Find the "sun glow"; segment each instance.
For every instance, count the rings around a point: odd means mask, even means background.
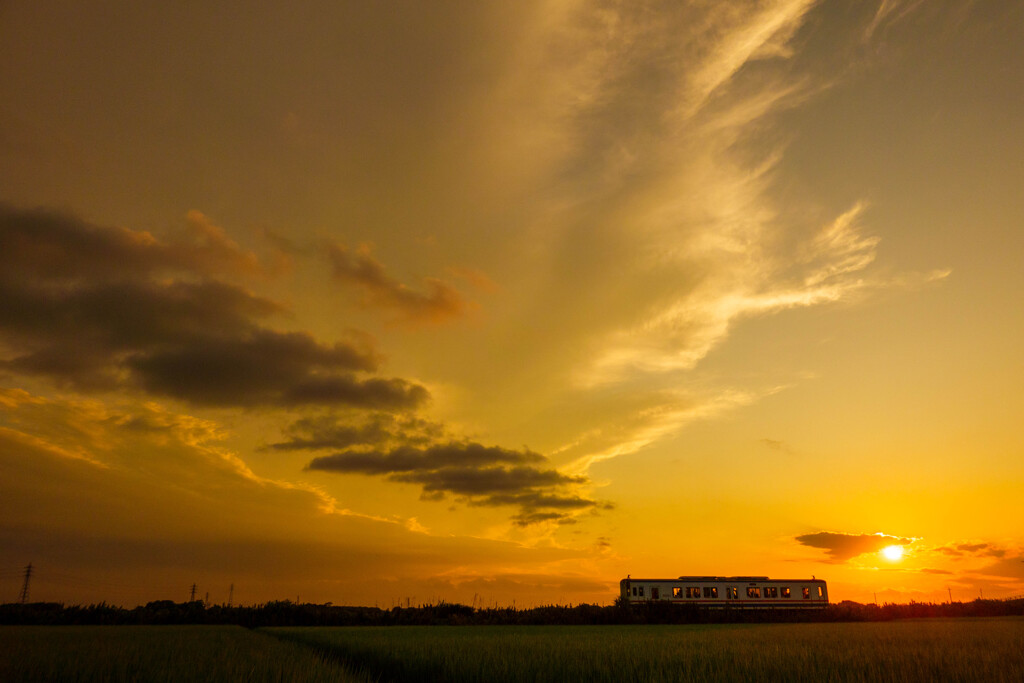
[[[904,556],[904,549],[902,545],[891,545],[882,549],[881,553],[887,560],[894,561],[899,561]]]

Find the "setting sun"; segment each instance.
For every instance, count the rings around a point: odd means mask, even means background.
[[[904,554],[904,549],[902,545],[890,545],[881,550],[882,555],[888,560],[893,561],[897,561],[901,560]]]

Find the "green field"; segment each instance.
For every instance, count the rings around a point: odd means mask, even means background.
[[[335,661],[326,661],[313,649],[236,626],[0,626],[0,682],[116,682],[137,681],[142,682],[201,681],[290,682],[365,681]]]
[[[282,638],[315,644],[345,661],[361,663],[387,680],[512,681],[692,681],[1024,681],[1024,618],[995,618],[861,623],[666,626],[299,628],[266,629]]]
[[[858,623],[659,626],[536,626],[271,628],[248,631],[238,627],[177,626],[100,627],[0,627],[0,680],[155,681],[341,681],[364,680],[397,681],[737,681],[1024,681],[1024,619],[1011,617]]]

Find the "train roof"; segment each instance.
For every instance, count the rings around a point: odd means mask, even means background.
[[[674,578],[638,578],[628,577],[622,580],[654,582],[760,582],[767,581],[778,582],[805,583],[816,582],[825,583],[824,579],[817,579],[816,577],[795,579],[791,578],[781,579],[772,579],[766,576],[732,576],[728,577],[720,576],[681,576]]]

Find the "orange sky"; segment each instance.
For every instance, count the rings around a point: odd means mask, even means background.
[[[897,602],[1024,594],[1024,451],[1022,447],[1024,186],[1024,6],[999,1],[838,3],[780,0],[732,3],[529,2],[224,4],[9,2],[0,7],[0,602],[17,599],[24,565],[33,562],[32,599],[128,604],[187,597],[192,582],[214,602],[284,598],[386,606],[441,600],[478,604],[609,603],[623,576],[758,575],[826,578],[833,600]],[[898,560],[879,552],[892,544],[905,548]]]

